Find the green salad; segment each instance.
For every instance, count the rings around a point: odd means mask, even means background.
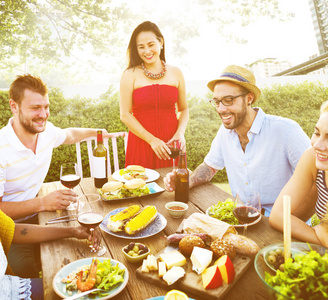
[[[114,265],[111,264],[111,259],[108,259],[101,262],[98,260],[95,282],[88,288],[100,288],[108,292],[115,288],[119,284],[124,282],[124,277],[125,269],[121,269],[118,264]],[[79,267],[68,275],[67,277],[63,278],[61,282],[66,284],[66,291],[70,296],[73,295],[73,291],[79,291],[78,282],[78,276],[82,270],[83,274],[83,280],[86,279],[90,271],[90,265],[84,265]],[[97,291],[90,294],[97,295],[100,297],[107,295],[106,292]]]
[[[326,253],[322,256],[312,249],[308,254],[296,254],[294,260],[291,258],[286,261],[284,265],[284,271],[277,270],[276,275],[271,275],[266,272],[265,275],[265,281],[277,291],[283,295],[285,295],[293,299],[305,300],[324,299],[328,298],[328,253]],[[284,299],[283,296],[276,294],[277,299]]]
[[[218,219],[232,225],[237,225],[240,223],[239,222],[236,218],[233,213],[234,201],[233,203],[232,199],[228,198],[225,202],[220,202],[220,201],[215,205],[214,205],[209,208],[209,212],[210,216]]]

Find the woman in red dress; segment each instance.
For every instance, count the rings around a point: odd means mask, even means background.
[[[174,140],[180,141],[184,151],[185,147],[185,140],[184,135],[188,120],[189,112],[186,97],[184,76],[179,68],[166,64],[164,38],[156,24],[147,21],[140,24],[132,33],[127,52],[129,62],[128,67],[123,74],[120,84],[120,113],[121,119],[129,129],[128,141],[125,165],[138,164],[150,169],[172,166],[172,161],[169,156],[170,152],[167,143]]]

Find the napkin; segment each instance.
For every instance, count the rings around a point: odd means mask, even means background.
[[[194,213],[188,218],[183,222],[183,232],[188,233],[206,233],[212,237],[212,240],[215,240],[217,238],[222,238],[224,234],[228,232],[231,233],[238,234],[234,226],[204,214],[198,213]]]

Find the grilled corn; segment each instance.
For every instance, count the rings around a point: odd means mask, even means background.
[[[125,226],[124,227],[125,232],[128,234],[132,235],[138,232],[143,229],[147,226],[153,221],[154,221],[157,215],[157,210],[155,206],[146,206],[139,214],[127,222]]]
[[[116,214],[111,216],[108,221],[107,228],[112,231],[115,232],[123,231],[124,227],[124,224],[131,218],[138,213],[140,209],[140,205],[133,205],[129,207]]]

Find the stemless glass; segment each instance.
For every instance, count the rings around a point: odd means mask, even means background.
[[[73,190],[73,188],[79,184],[81,180],[81,176],[80,171],[76,163],[68,162],[70,163],[65,163],[61,165],[60,174],[60,178],[61,184],[70,189]],[[67,208],[67,210],[77,210],[78,203],[70,203],[70,204]]]
[[[176,158],[178,158],[181,148],[181,142],[177,140],[175,140],[168,143],[167,144],[171,152],[170,156],[173,160],[173,172],[176,168],[176,166],[175,162]]]
[[[248,235],[247,234],[247,226],[255,221],[260,217],[261,213],[261,206],[259,193],[256,191],[251,191],[247,193],[243,191],[238,191],[235,198],[233,211],[234,215],[243,226],[244,230],[244,236]]]
[[[100,195],[94,194],[85,194],[80,196],[78,202],[79,203],[78,210],[77,220],[81,226],[88,228],[92,237],[91,241],[88,241],[88,245],[90,249],[90,254],[97,254],[97,256],[102,256],[107,251],[106,248],[101,246],[101,241],[99,241],[99,246],[98,251],[94,246],[94,231],[100,224],[103,220],[103,215],[97,212],[95,208],[101,204]]]

